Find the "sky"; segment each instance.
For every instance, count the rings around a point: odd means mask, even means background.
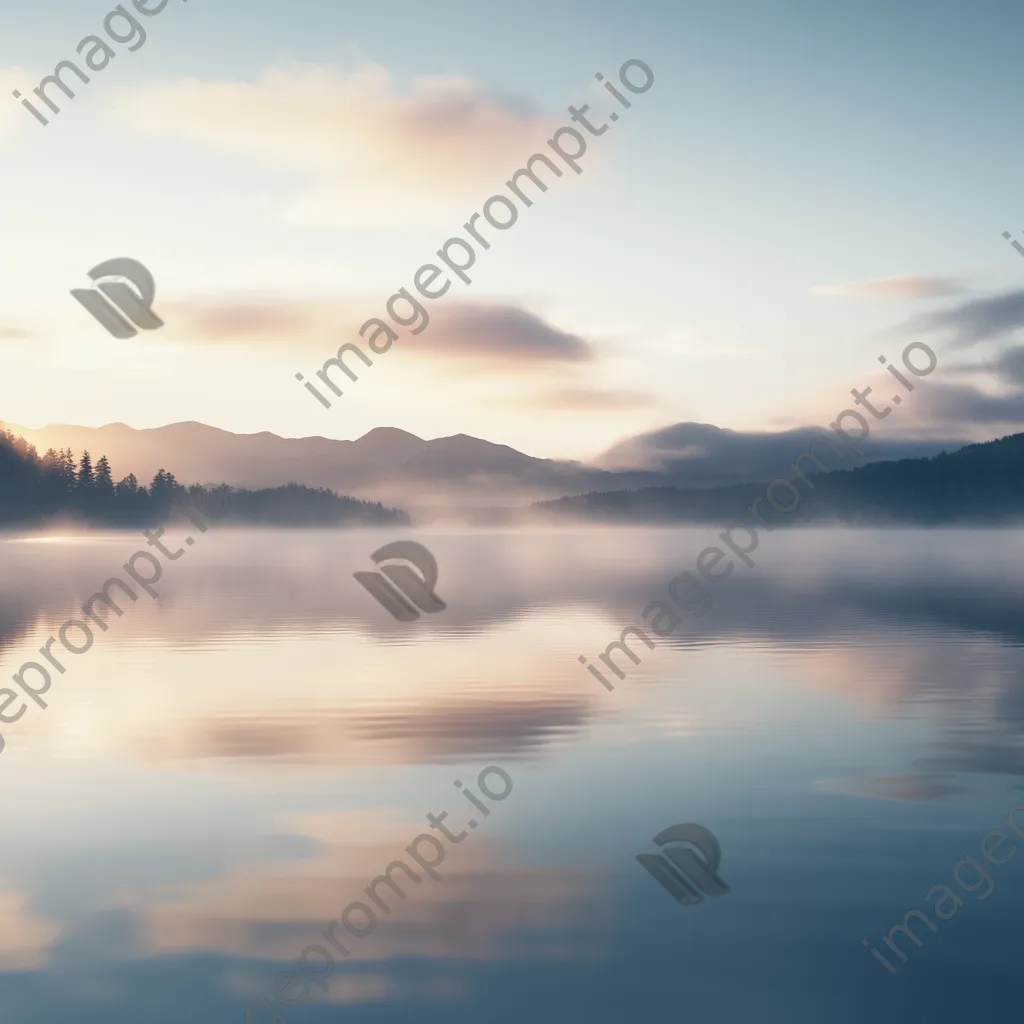
[[[826,6],[810,0],[606,3],[472,2],[326,4],[319,0],[172,0],[150,18],[130,9],[147,34],[142,46],[125,20],[113,21],[112,59],[76,91],[44,128],[10,93],[32,89],[90,35],[102,35],[111,0],[62,0],[0,8],[0,143],[6,186],[0,193],[0,420],[26,425],[127,423],[140,429],[193,419],[236,432],[353,438],[384,425],[431,437],[468,433],[544,457],[590,459],[625,437],[687,420],[747,431],[829,422],[916,331],[927,331],[941,361],[928,398],[888,429],[984,438],[1024,428],[1024,404],[1010,388],[1024,385],[1024,367],[1000,350],[1024,319],[1014,302],[1024,265],[1001,232],[1024,241],[1023,146],[1017,125],[1023,9],[1011,3],[881,2]],[[587,103],[603,134],[588,138],[578,175],[569,168],[505,231],[486,226],[491,246],[444,296],[424,302],[432,321],[417,335],[407,330],[325,409],[294,377],[310,379],[401,288],[414,290],[413,277],[490,197],[570,120],[567,107]],[[154,276],[160,329],[113,339],[71,296],[94,266],[118,256],[140,260]],[[594,76],[616,84],[627,60],[648,64],[655,83],[621,108]],[[969,353],[957,329],[1012,306],[1011,313]]]

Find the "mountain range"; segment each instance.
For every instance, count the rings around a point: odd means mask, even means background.
[[[49,448],[106,453],[117,477],[131,472],[144,481],[166,468],[182,481],[256,489],[294,483],[405,508],[419,520],[436,513],[462,509],[520,506],[568,495],[658,487],[713,488],[783,476],[797,451],[805,450],[820,429],[805,428],[776,432],[739,432],[707,424],[683,423],[625,440],[589,463],[537,458],[508,447],[464,434],[427,440],[397,428],[379,427],[353,441],[320,437],[284,438],[271,433],[238,434],[192,421],[140,430],[120,423],[93,428],[57,424],[34,430],[13,423],[5,426],[44,452]],[[965,440],[907,441],[869,438],[864,447],[866,461],[927,457],[964,444]]]
[[[780,490],[774,509],[764,498],[770,480],[708,489],[659,487],[586,494],[538,504],[532,511],[537,517],[610,522],[657,522],[726,524],[739,518],[756,523],[754,515],[761,515],[770,526],[805,525],[810,521],[854,524],[991,525],[1016,523],[1024,516],[1024,432],[931,457],[880,462],[842,471],[825,466],[825,472],[811,472],[805,463],[806,483],[791,471],[783,475],[793,481],[793,490]],[[795,515],[779,509],[779,505],[800,506]],[[757,513],[747,511],[758,500]]]

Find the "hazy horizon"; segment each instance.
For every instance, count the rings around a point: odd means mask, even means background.
[[[280,1006],[284,1020],[406,1019],[413,1006],[425,1020],[512,1019],[547,991],[543,1020],[585,1009],[592,1020],[620,1020],[627,1003],[748,1020],[770,995],[776,1020],[903,1020],[893,981],[934,1021],[962,1021],[983,982],[992,1001],[1012,1003],[1016,976],[1012,941],[1024,899],[1019,863],[995,868],[991,899],[960,892],[966,906],[910,953],[894,980],[859,943],[884,936],[937,880],[1023,797],[1019,722],[1024,612],[1015,570],[1020,531],[795,531],[772,537],[757,568],[714,584],[715,607],[661,639],[606,693],[576,660],[601,653],[707,542],[703,530],[417,532],[438,558],[444,611],[405,628],[350,580],[385,533],[354,547],[339,532],[210,531],[155,586],[67,666],[38,705],[1,730],[8,839],[0,853],[4,1001],[18,1020],[126,1023],[173,1013],[201,1023],[243,1019],[247,1001],[275,990],[306,945],[427,825],[425,813],[447,811],[457,831],[473,810],[452,784],[498,764],[515,788],[439,865],[440,881],[417,884],[391,911],[302,1008]],[[14,672],[138,545],[138,534],[15,543],[0,535],[0,661]],[[679,907],[634,862],[657,831],[677,821],[702,821],[721,841],[727,897]],[[820,972],[814,1016],[805,1015],[809,966]]]
[[[1024,145],[1002,129],[1014,116],[1012,31],[1024,15],[1005,3],[991,19],[944,0],[923,24],[910,7],[877,4],[811,14],[800,0],[766,9],[750,0],[728,0],[711,8],[651,1],[643,18],[626,9],[552,8],[529,0],[495,46],[489,10],[447,2],[437,19],[405,0],[395,8],[396,23],[417,27],[407,36],[389,32],[372,10],[340,13],[298,0],[284,25],[262,3],[236,9],[173,2],[146,23],[146,45],[121,52],[44,128],[9,95],[0,118],[0,144],[17,185],[0,202],[13,245],[2,258],[0,372],[20,384],[1,399],[3,418],[21,424],[204,422],[234,432],[353,438],[384,424],[430,438],[466,432],[541,457],[591,460],[621,439],[680,422],[712,423],[743,431],[828,422],[850,402],[850,388],[882,385],[877,355],[892,359],[912,335],[928,339],[944,357],[940,374],[891,427],[895,435],[983,438],[1024,426],[1018,377],[1000,354],[1020,326],[1020,257],[1000,235],[1014,226],[1014,171]],[[429,303],[433,320],[422,333],[403,337],[326,410],[293,377],[309,379],[437,250],[483,202],[585,102],[599,125],[616,104],[593,76],[612,76],[631,58],[648,64],[656,81],[581,157],[582,174],[563,174],[477,260],[474,280]],[[14,18],[0,45],[0,79],[24,93],[102,22],[103,10],[69,0]],[[95,264],[117,255],[140,259],[154,275],[161,329],[127,341],[111,338],[69,295]],[[913,147],[904,141],[907,118],[923,125]],[[966,60],[971,71],[952,82],[943,69]],[[123,217],[94,198],[115,190]],[[862,78],[864,48],[872,52],[873,76]]]
[[[1024,546],[1024,141],[1016,136],[1024,4],[906,0],[699,0],[327,3],[322,0],[56,0],[0,9],[0,222],[0,1005],[15,1024],[618,1024],[633,1017],[775,1024],[953,1024],[1018,1008],[1024,848]]]

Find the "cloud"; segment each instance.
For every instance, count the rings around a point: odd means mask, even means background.
[[[1014,290],[1006,293],[975,299],[955,307],[912,319],[896,329],[899,333],[946,332],[945,343],[952,348],[961,349],[989,342],[1005,342],[989,357],[948,366],[945,372],[952,378],[981,374],[988,376],[988,388],[971,385],[936,381],[931,383],[920,399],[918,411],[923,417],[945,423],[954,422],[983,425],[1009,425],[1017,429],[1024,424],[1024,346],[1004,343],[1024,326],[1024,290]]]
[[[367,298],[361,321],[356,303],[330,302],[303,299],[277,298],[255,300],[247,297],[219,299],[190,299],[161,302],[159,308],[166,325],[164,336],[189,344],[212,345],[261,345],[269,348],[319,350],[346,327],[352,330],[368,316],[372,300]]]
[[[903,325],[900,329],[907,333],[947,330],[955,334],[954,344],[963,347],[999,338],[1024,327],[1024,290],[1016,290],[1004,294],[972,300],[960,306],[916,318]]]
[[[961,293],[965,290],[958,281],[949,278],[903,275],[840,284],[819,286],[812,289],[812,294],[825,296],[883,298],[910,300],[942,297]]]
[[[439,201],[461,210],[469,194],[484,188],[493,193],[525,159],[548,139],[557,122],[532,110],[523,99],[492,96],[466,77],[438,76],[416,78],[404,95],[398,92],[387,69],[367,62],[355,73],[341,74],[331,69],[305,66],[266,70],[257,82],[179,80],[142,86],[116,102],[113,115],[143,133],[196,143],[272,167],[289,167],[308,178],[301,194],[282,211],[288,220],[304,223],[406,223],[411,219],[436,219]]]
[[[945,344],[952,349],[962,349],[989,342],[1002,342],[990,356],[948,365],[943,372],[948,380],[930,382],[918,402],[917,411],[920,416],[942,423],[957,422],[990,426],[995,424],[1012,425],[1018,429],[1024,422],[1024,346],[1008,343],[1009,339],[1024,326],[1024,289],[972,300],[952,308],[914,318],[898,326],[892,333],[904,334],[946,332]],[[947,381],[974,375],[985,375],[989,388]]]
[[[338,346],[350,340],[368,352],[367,343],[359,337],[359,327],[375,316],[389,322],[384,301],[379,297],[361,302],[323,302],[287,299],[214,303],[206,302],[167,303],[160,309],[168,325],[168,336],[193,344],[262,344],[294,352],[298,347],[325,360],[335,354]],[[595,352],[585,339],[555,327],[521,307],[505,304],[454,303],[433,308],[426,306],[431,321],[425,330],[413,337],[407,328],[390,323],[402,341],[412,341],[406,351],[409,358],[458,360],[468,367],[533,367],[538,361],[576,363],[592,360]],[[409,308],[405,302],[400,303],[398,315]]]
[[[969,376],[979,374],[989,374],[1004,383],[1017,386],[1024,386],[1024,345],[1004,349],[992,358],[977,362],[964,362],[948,367],[945,372],[950,376]]]
[[[660,398],[648,392],[628,390],[617,391],[588,387],[576,387],[532,394],[512,400],[508,403],[521,407],[583,411],[592,410],[608,411],[619,409],[631,409],[650,408],[661,403]]]
[[[212,341],[250,339],[265,336],[269,337],[308,330],[314,327],[316,319],[298,303],[291,307],[285,304],[257,303],[238,303],[238,304],[185,307],[178,307],[190,321],[183,329],[193,338],[206,338]]]
[[[921,412],[926,417],[946,424],[953,422],[960,424],[1001,424],[1024,425],[1024,392],[993,394],[971,386],[948,385],[935,382],[921,398]]]
[[[836,456],[830,456],[832,442],[820,440],[827,431],[813,427],[802,427],[778,432],[756,431],[747,432],[721,428],[711,424],[683,422],[628,438],[616,444],[596,460],[596,465],[608,470],[640,469],[678,474],[683,485],[697,487],[714,487],[758,480],[769,481],[780,476],[791,476],[793,460],[818,440],[817,450],[824,451],[834,465],[841,464]],[[944,447],[955,448],[966,442],[939,438],[924,440],[904,439],[894,436],[871,436],[863,446],[868,461],[925,457],[937,454]]]
[[[29,330],[0,324],[0,341],[19,341],[26,340],[33,337],[33,333]]]
[[[434,326],[416,342],[420,351],[447,358],[457,358],[477,363],[534,363],[538,361],[581,362],[593,359],[593,351],[588,342],[578,336],[553,327],[534,314],[513,305],[484,305],[454,304],[443,308],[436,316]]]
[[[1009,383],[1024,386],[1024,345],[1004,350],[992,364],[991,369],[1001,379]]]

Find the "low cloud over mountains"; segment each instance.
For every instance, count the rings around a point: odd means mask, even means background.
[[[590,492],[663,485],[704,488],[778,477],[819,431],[812,427],[773,433],[737,432],[706,424],[682,423],[620,442],[592,464],[535,458],[514,449],[463,434],[427,440],[395,428],[378,428],[353,441],[317,437],[283,438],[267,432],[243,436],[194,422],[143,430],[116,423],[95,429],[56,424],[36,431],[9,424],[42,452],[51,447],[107,453],[117,475],[131,473],[146,481],[161,468],[172,471],[181,482],[225,482],[238,487],[267,487],[289,482],[329,488],[343,494],[395,504],[410,510],[528,504],[534,501]],[[925,456],[961,446],[963,440],[909,441],[871,439],[865,447],[868,461]]]

